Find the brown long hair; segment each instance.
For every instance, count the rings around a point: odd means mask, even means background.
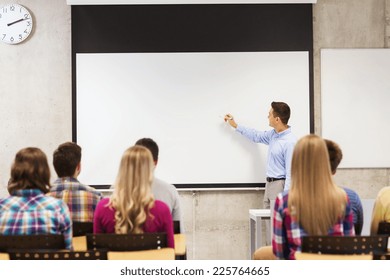
[[[8,186],[8,191],[11,193],[16,190],[25,189],[39,189],[46,194],[50,188],[50,170],[48,165],[47,158],[44,152],[38,148],[32,147],[28,147],[19,151],[16,155],[13,163],[11,169],[11,177]]]
[[[334,184],[330,168],[329,159],[326,145],[323,139],[315,135],[307,135],[299,140],[295,147],[293,155],[291,173],[291,187],[288,199],[288,207],[291,215],[295,216],[297,220],[309,235],[326,235],[330,227],[336,223],[338,219],[344,216],[347,199],[346,192]]]
[[[111,196],[109,205],[115,209],[115,219],[116,223],[115,228],[115,232],[119,234],[132,233],[143,233],[142,227],[150,214],[150,210],[154,205],[154,198],[151,191],[151,186],[153,178],[154,164],[151,152],[147,148],[136,145],[126,150],[123,155],[121,161],[118,174],[115,182],[113,195]]]

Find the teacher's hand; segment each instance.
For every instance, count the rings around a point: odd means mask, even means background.
[[[224,117],[224,121],[229,123],[229,125],[235,128],[237,128],[237,124],[234,120],[233,116],[230,114],[226,114]]]

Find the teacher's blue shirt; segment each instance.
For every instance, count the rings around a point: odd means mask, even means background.
[[[286,178],[284,190],[288,190],[290,186],[291,180],[291,164],[294,147],[297,140],[295,136],[292,134],[290,125],[286,130],[278,133],[274,130],[264,131],[260,131],[242,126],[238,125],[236,131],[256,143],[262,143],[270,146],[269,147],[267,161],[267,168],[266,173],[267,177],[278,178]]]

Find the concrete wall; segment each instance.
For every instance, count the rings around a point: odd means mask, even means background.
[[[320,50],[323,48],[385,48],[389,47],[390,35],[390,0],[319,0],[313,9],[314,47],[314,60],[315,112],[315,117],[316,123],[315,132],[321,135],[321,95]],[[375,198],[379,189],[390,184],[390,169],[339,169],[335,178],[337,183],[341,185],[348,186],[356,190],[362,198]]]
[[[8,45],[0,42],[0,144],[0,172],[1,194],[6,193],[5,185],[8,180],[12,161],[17,151],[28,146],[37,146],[44,150],[51,162],[52,151],[59,143],[71,140],[71,53],[70,26],[71,20],[70,9],[65,0],[54,0],[48,1],[42,0],[26,1],[18,1],[18,3],[24,5],[31,11],[34,21],[33,34],[25,41],[18,45]],[[11,2],[6,0],[0,0],[0,6]]]
[[[10,166],[15,153],[20,149],[27,146],[38,146],[46,152],[50,162],[52,152],[58,144],[71,139],[71,70],[70,9],[65,0],[19,0],[18,2],[31,10],[35,20],[34,32],[29,40],[19,45],[13,46],[0,43],[0,144],[0,196],[6,195],[6,183],[9,177]],[[263,191],[211,191],[209,192],[181,192],[184,217],[184,226],[187,234],[189,259],[247,259],[249,248],[249,230],[248,209],[261,207]],[[313,7],[314,35],[315,109],[316,133],[321,134],[320,69],[319,53],[321,48],[377,48],[390,47],[390,0],[319,0]],[[381,187],[389,185],[390,169],[346,169],[337,171],[336,178],[338,184],[349,186],[357,191],[362,198],[374,198]],[[7,0],[0,0],[0,5],[10,2]]]

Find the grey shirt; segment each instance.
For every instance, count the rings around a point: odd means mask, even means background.
[[[183,227],[181,214],[180,199],[178,192],[175,186],[159,179],[155,177],[152,184],[152,191],[156,200],[160,200],[167,204],[171,212],[173,221],[180,221],[180,231],[183,232]]]

